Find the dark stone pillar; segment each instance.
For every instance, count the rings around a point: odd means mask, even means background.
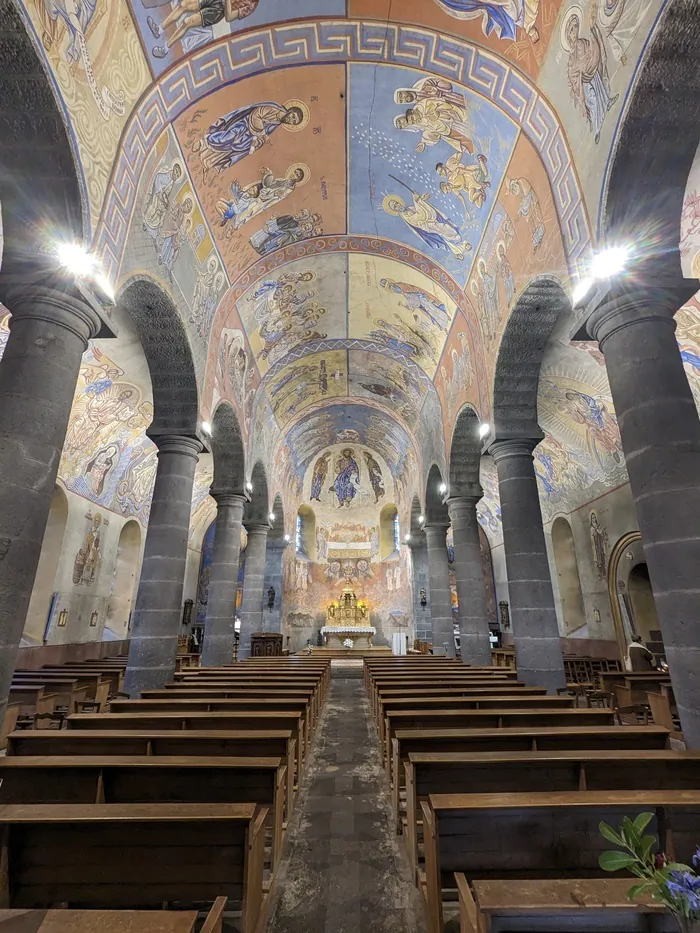
[[[281,630],[283,560],[286,543],[282,542],[267,541],[265,573],[263,591],[263,631],[280,634]],[[274,604],[271,610],[268,605],[269,599],[268,594],[271,586],[274,590]]]
[[[413,602],[414,630],[416,639],[427,642],[432,642],[432,625],[430,615],[430,602],[429,573],[427,545],[423,532],[417,535],[411,535],[411,540],[409,544],[412,556]],[[421,607],[420,594],[421,589],[425,591],[426,599],[426,605]]]
[[[134,612],[124,690],[133,697],[138,697],[142,690],[162,688],[174,673],[181,614],[193,485],[198,455],[202,448],[200,441],[189,437],[164,435],[152,438],[158,449],[158,461],[140,580]]]
[[[463,663],[475,666],[488,666],[492,665],[490,635],[486,604],[480,538],[476,507],[483,494],[480,489],[479,494],[450,498],[447,504],[452,526],[455,558],[454,563],[457,590],[461,656]]]
[[[241,622],[238,655],[239,661],[250,657],[251,647],[251,635],[262,630],[262,610],[267,540],[270,526],[266,523],[251,523],[245,525],[248,537],[247,541],[242,601],[240,613]]]
[[[612,292],[590,313],[585,325],[586,335],[598,340],[604,356],[641,535],[685,742],[690,748],[700,749],[700,474],[700,422],[676,342],[674,314],[684,301],[653,289]]]
[[[21,638],[37,568],[82,357],[90,339],[97,334],[101,323],[97,314],[86,302],[59,291],[29,285],[25,288],[8,288],[2,297],[13,315],[10,334],[0,366],[0,595],[0,721],[4,715],[18,648]]]
[[[539,440],[519,438],[496,440],[489,450],[497,466],[512,626],[519,679],[530,685],[546,686],[551,694],[566,684],[556,613],[532,453]]]
[[[446,535],[448,523],[442,522],[431,522],[424,526],[427,545],[430,586],[430,611],[432,622],[432,643],[434,648],[445,648],[448,657],[455,657],[454,633],[449,580],[449,568]]]
[[[211,494],[217,503],[217,512],[209,586],[209,590],[202,656],[202,666],[224,666],[232,663],[235,640],[235,608],[243,512],[246,500],[244,496],[212,489]]]

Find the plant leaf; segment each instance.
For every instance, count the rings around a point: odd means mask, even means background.
[[[617,845],[625,846],[625,842],[621,836],[608,824],[602,821],[599,825],[599,830],[605,839]]]
[[[645,891],[651,887],[651,882],[643,882],[632,886],[627,893],[627,898],[632,901]]]
[[[642,812],[635,817],[633,825],[640,836],[644,831],[653,818],[654,814],[651,812]]]
[[[640,841],[640,835],[637,831],[633,822],[626,815],[623,819],[622,828],[622,833],[628,844],[628,847],[637,855]]]
[[[606,871],[612,872],[627,868],[631,865],[636,864],[637,860],[634,856],[623,852],[615,851],[605,851],[600,854],[598,859],[600,868]]]
[[[640,856],[643,861],[648,861],[652,848],[656,843],[656,837],[653,835],[644,835],[640,841]]]

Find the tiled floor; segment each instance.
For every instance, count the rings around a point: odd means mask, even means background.
[[[413,884],[400,839],[392,831],[388,784],[381,763],[377,736],[371,719],[360,666],[334,663],[332,686],[302,786],[298,804],[289,829],[289,839],[270,913],[269,933],[425,933],[419,894]]]

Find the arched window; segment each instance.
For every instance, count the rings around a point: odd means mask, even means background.
[[[392,504],[388,504],[381,509],[380,516],[380,528],[379,541],[380,559],[383,560],[393,555],[398,551],[399,543],[399,533],[398,514],[396,506]]]
[[[141,551],[141,532],[139,524],[134,520],[129,520],[124,525],[120,534],[110,596],[107,608],[105,627],[105,637],[125,638],[128,632],[128,625],[133,601],[135,594]]]
[[[296,532],[296,553],[311,560],[316,560],[316,525],[315,514],[312,508],[303,504],[298,510]]]
[[[557,517],[552,526],[552,541],[555,565],[557,573],[562,613],[564,624],[564,634],[569,634],[583,627],[586,622],[585,612],[577,559],[571,527],[568,521],[562,517]]]

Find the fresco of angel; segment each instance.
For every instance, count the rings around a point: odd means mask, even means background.
[[[415,148],[416,152],[423,152],[426,147],[432,147],[443,141],[459,152],[466,151],[473,154],[475,148],[471,136],[472,132],[466,107],[460,106],[443,99],[430,99],[420,100],[412,107],[406,110],[405,114],[395,117],[394,124],[396,128],[403,131],[421,133],[421,139]]]
[[[477,155],[477,160],[475,164],[463,164],[463,153],[455,152],[445,163],[439,162],[436,166],[436,172],[444,179],[440,184],[440,190],[445,194],[454,194],[462,200],[467,217],[471,217],[465,194],[470,203],[479,208],[483,207],[487,193],[486,189],[491,186],[487,164],[487,157],[482,154]]]

